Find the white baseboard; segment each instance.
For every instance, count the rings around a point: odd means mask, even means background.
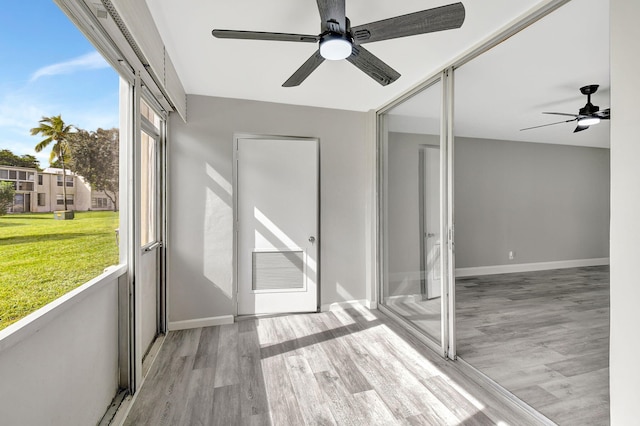
[[[609,265],[609,258],[596,258],[592,259],[583,259],[545,262],[516,264],[500,265],[462,268],[456,268],[455,273],[455,277],[463,277],[487,275],[538,271],[547,270],[581,267]]]
[[[207,327],[234,323],[234,315],[226,315],[224,316],[212,317],[181,321],[169,322],[169,331],[173,331],[197,328],[203,327]]]
[[[321,305],[321,312],[325,312],[338,309],[343,309],[352,307],[357,306],[363,306],[369,309],[377,309],[377,303],[373,301],[364,299],[360,300],[355,300]]]

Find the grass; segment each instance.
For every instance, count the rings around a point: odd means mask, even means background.
[[[115,237],[115,230],[118,226],[118,212],[76,212],[74,220],[55,220],[52,213],[26,214],[15,214],[0,216],[0,330],[17,321],[32,312],[101,274],[106,267],[118,263],[118,250]]]

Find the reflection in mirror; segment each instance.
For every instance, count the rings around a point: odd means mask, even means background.
[[[599,89],[590,99],[603,110],[609,107],[608,1],[574,0],[455,71],[455,213],[456,315],[457,355],[557,424],[609,424],[608,354],[609,322],[609,124],[607,120],[577,133],[574,117],[543,113],[550,112],[577,114],[587,100],[578,88],[598,83]],[[523,129],[555,122],[561,123],[527,130]]]
[[[384,170],[385,230],[383,296],[383,302],[390,309],[424,331],[440,345],[442,338],[441,264],[440,247],[441,232],[440,211],[440,124],[442,97],[442,83],[438,81],[421,92],[389,110],[382,117]]]

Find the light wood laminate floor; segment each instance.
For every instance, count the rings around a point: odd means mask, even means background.
[[[488,390],[483,389],[458,372],[455,364],[436,355],[379,312],[357,307],[341,311],[243,320],[231,325],[170,332],[130,410],[125,425],[377,425],[526,425],[535,423],[523,413],[505,406]]]

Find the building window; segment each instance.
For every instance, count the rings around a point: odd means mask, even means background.
[[[33,182],[29,182],[19,181],[17,183],[17,189],[21,191],[33,191],[34,189],[34,187]]]
[[[8,170],[3,169],[1,170],[0,171],[0,179],[8,179]]]
[[[14,170],[9,170],[9,179],[14,180],[16,180],[17,176],[16,171]]]
[[[37,202],[38,206],[46,206],[46,194],[44,193],[38,193],[37,196]]]
[[[108,208],[109,206],[109,200],[105,197],[93,197],[92,200],[92,208],[100,209],[103,208]]]
[[[43,175],[39,174],[38,177],[38,185],[41,185],[39,186],[43,185]]]
[[[63,196],[63,194],[58,194],[56,197],[56,201],[57,205],[64,205]],[[74,195],[72,194],[67,194],[67,205],[73,205],[74,203]]]
[[[73,187],[74,185],[74,177],[72,176],[66,176],[66,186],[69,187]],[[62,181],[62,175],[57,175],[57,186],[63,186]]]

